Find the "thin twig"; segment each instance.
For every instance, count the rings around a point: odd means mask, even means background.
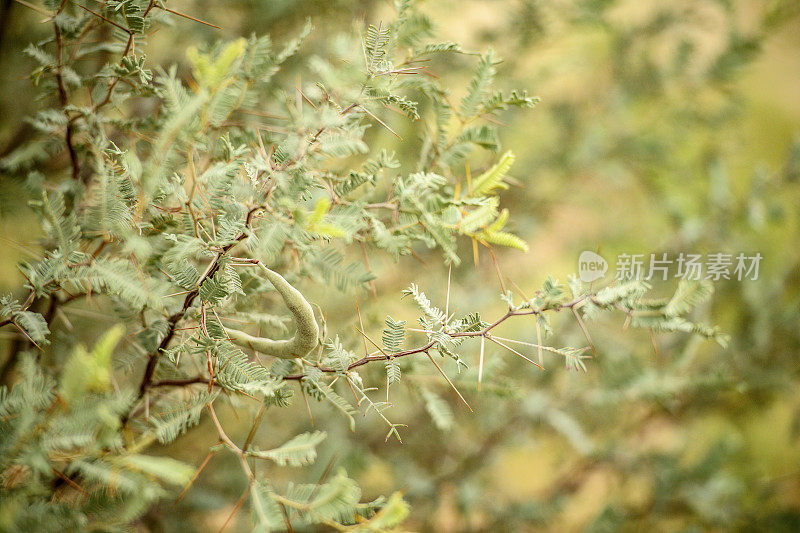
[[[202,471],[216,452],[216,450],[211,450],[191,478],[187,484],[175,500],[175,504],[179,503],[184,497]]]
[[[477,387],[480,392],[481,388],[482,378],[484,364],[485,342],[486,337],[483,335],[481,336],[480,345],[479,365],[478,372],[478,387]]]
[[[572,307],[571,310],[576,319],[579,326],[585,336],[590,348],[591,348],[594,357],[597,358],[597,353],[595,347],[588,330],[579,314],[579,313],[575,307]]]
[[[52,14],[38,7],[23,0],[13,0],[15,1],[19,4],[39,13],[46,16],[50,16]]]
[[[359,108],[366,112],[370,116],[378,122],[385,128],[399,139],[402,140],[404,139],[398,134],[390,127],[379,118],[362,105],[359,105]]]
[[[168,12],[181,17],[218,29],[222,29],[221,27],[211,23],[191,16],[177,11],[166,7],[162,5],[158,5],[156,6]]]
[[[469,412],[474,412],[466,400],[450,379],[428,351],[425,352],[425,353],[441,374],[457,394],[462,401],[467,407],[471,411]]]
[[[240,497],[237,501],[231,513],[228,517],[225,522],[220,529],[218,533],[222,533],[225,531],[232,520],[241,508],[246,498],[249,493],[251,486],[250,482],[248,484]]]
[[[525,360],[538,367],[544,370],[544,367],[535,362],[522,354],[516,350],[497,340],[497,339],[492,336],[486,336],[489,340],[507,349]]]
[[[123,31],[129,35],[132,33],[129,29],[117,23],[94,11],[76,2],[74,2],[75,5],[83,9],[99,18]]]

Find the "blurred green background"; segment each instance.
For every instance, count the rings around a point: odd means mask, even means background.
[[[501,199],[512,212],[513,229],[530,243],[530,253],[504,252],[497,256],[502,272],[525,293],[532,293],[549,274],[562,280],[576,271],[579,252],[599,249],[610,262],[620,253],[762,253],[758,281],[722,281],[697,317],[717,324],[732,337],[727,349],[684,335],[658,335],[654,343],[646,331],[624,330],[621,315],[588,324],[598,353],[583,373],[570,372],[554,357],[542,372],[498,351],[487,350],[487,377],[513,383],[515,394],[496,396],[488,385],[478,394],[473,374],[455,380],[476,412],[470,414],[435,374],[415,376],[410,382],[431,383],[452,411],[453,422],[431,420],[415,387],[392,389],[391,421],[408,424],[401,443],[384,441],[383,423],[372,415],[360,420],[354,435],[330,409],[312,404],[313,425],[330,433],[314,471],[264,472],[278,484],[287,475],[316,480],[329,462],[345,466],[371,498],[401,488],[414,508],[406,529],[430,531],[608,531],[654,529],[658,531],[800,530],[800,88],[800,20],[795,2],[727,0],[559,0],[445,0],[420,4],[438,25],[439,35],[479,51],[492,46],[505,61],[498,68],[498,88],[522,87],[542,98],[535,110],[503,116],[502,144],[518,156],[512,172],[516,184]],[[306,60],[313,54],[326,55],[336,34],[391,18],[392,5],[385,2],[258,0],[179,0],[168,6],[222,26],[222,31],[180,19],[152,36],[148,52],[152,64],[184,63],[187,45],[257,33],[288,39],[310,16],[316,29],[286,74],[287,84],[314,79]],[[415,281],[432,296],[444,299],[447,269],[435,255],[370,261],[378,276],[376,299],[368,292],[311,295],[328,316],[328,331],[354,331],[356,297],[375,332],[386,314],[413,321],[414,309],[399,300],[400,289]],[[28,77],[32,64],[21,50],[47,33],[39,13],[5,0],[0,9],[0,150],[4,157],[30,135],[23,118],[38,108]],[[154,531],[215,530],[223,524],[242,489],[228,473],[237,467],[215,458],[179,506],[167,502],[149,512],[145,526]],[[37,252],[35,218],[29,213],[21,184],[0,174],[0,291],[24,294],[16,262]],[[477,266],[468,261],[455,270],[451,304],[493,317],[503,310],[492,262],[484,251]],[[258,438],[273,445],[312,425],[306,406],[298,394],[292,408],[270,413],[275,418]],[[448,56],[428,66],[460,97],[474,65],[474,56]],[[197,465],[215,442],[214,431],[200,431],[179,440],[170,451]],[[89,304],[66,310],[71,325],[94,339],[109,323]],[[413,138],[400,142],[381,128],[373,128],[370,146],[394,148],[404,161],[414,161],[419,146]],[[582,334],[573,321],[557,321],[552,345],[582,344]],[[499,334],[536,343],[534,325],[523,320],[506,324]],[[476,362],[478,346],[466,344],[465,355]],[[404,126],[400,117],[390,124],[402,135]],[[463,243],[462,257],[471,257],[470,243]],[[379,367],[364,374],[381,380]],[[224,413],[234,428],[237,413]],[[246,530],[245,515],[234,526]]]

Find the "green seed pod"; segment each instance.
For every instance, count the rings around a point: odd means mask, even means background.
[[[296,326],[296,332],[293,338],[285,340],[275,340],[266,338],[256,337],[235,329],[225,328],[227,334],[233,343],[241,347],[246,347],[270,356],[286,359],[303,357],[318,346],[319,329],[315,319],[312,307],[302,294],[284,279],[281,275],[258,263],[267,278],[281,296],[292,315]]]

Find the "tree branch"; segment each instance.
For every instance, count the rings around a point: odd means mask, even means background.
[[[60,104],[67,119],[67,123],[65,133],[65,142],[71,163],[72,173],[72,179],[77,180],[80,174],[80,167],[73,139],[73,123],[67,113],[66,108],[69,102],[62,70],[63,42],[60,30],[57,21],[53,21],[56,47],[56,77]]]
[[[219,269],[219,259],[232,248],[246,237],[246,232],[242,232],[234,242],[224,247],[222,251],[216,256],[205,273],[198,281],[196,287],[189,292],[186,296],[181,310],[168,317],[168,325],[167,332],[157,348],[148,355],[148,360],[139,387],[138,396],[140,400],[146,391],[152,384],[154,374],[160,355],[168,346],[174,336],[177,325],[192,305],[199,293],[199,288],[205,280],[214,275]],[[250,226],[253,216],[262,206],[256,206],[248,211],[245,222],[246,227]],[[122,420],[124,424],[129,419],[130,413],[126,413]]]
[[[536,315],[546,311],[558,311],[562,309],[573,309],[586,300],[588,296],[584,296],[563,304],[558,304],[552,307],[540,309],[511,309],[504,315],[480,331],[444,333],[453,338],[460,337],[482,337],[491,338],[490,332],[511,317]],[[426,352],[435,347],[435,341],[429,341],[428,343],[406,350],[387,355],[382,353],[373,355],[368,355],[351,363],[344,372],[349,371],[372,362],[383,361]],[[170,386],[179,387],[200,383],[206,384],[210,383],[215,384],[214,380],[201,375],[188,378],[163,380],[149,385],[153,387],[166,387]],[[306,376],[301,373],[284,376],[280,379],[287,380],[300,381]],[[322,372],[327,373],[341,373],[343,370],[321,366],[313,366]]]

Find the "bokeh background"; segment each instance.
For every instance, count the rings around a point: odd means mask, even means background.
[[[460,0],[421,2],[443,37],[478,51],[491,47],[505,60],[498,68],[498,88],[524,88],[542,99],[535,109],[503,116],[502,144],[515,152],[514,185],[501,199],[512,212],[513,230],[528,241],[531,251],[498,253],[500,269],[523,292],[532,293],[549,274],[562,280],[576,271],[579,252],[599,249],[610,261],[620,253],[762,253],[758,281],[722,281],[696,317],[717,324],[732,337],[728,348],[684,335],[658,335],[654,342],[647,331],[624,330],[622,315],[588,324],[599,356],[587,362],[587,373],[569,371],[554,357],[543,372],[487,346],[487,377],[513,386],[477,391],[474,371],[455,380],[476,411],[470,414],[435,374],[412,376],[408,387],[392,390],[391,421],[408,424],[401,443],[385,440],[383,423],[372,415],[359,420],[355,434],[329,408],[312,403],[313,425],[330,433],[315,469],[264,471],[276,483],[317,479],[328,463],[344,466],[371,498],[401,488],[414,509],[406,529],[429,531],[655,531],[800,530],[800,107],[800,10],[794,1],[738,0]],[[328,53],[335,35],[391,18],[392,5],[386,2],[258,0],[170,0],[169,7],[218,24],[221,30],[178,19],[151,37],[150,62],[185,66],[185,48],[191,44],[268,32],[276,43],[295,34],[309,16],[316,28],[285,74],[287,85],[313,78],[307,59]],[[329,331],[353,331],[357,298],[368,327],[379,333],[384,314],[413,321],[414,309],[399,299],[400,289],[415,281],[434,298],[444,299],[447,271],[439,257],[420,251],[421,259],[371,260],[378,277],[376,292],[321,292],[311,295],[327,314]],[[5,157],[31,135],[24,118],[38,107],[28,76],[33,64],[21,50],[47,33],[40,14],[10,0],[2,0],[0,12],[0,154]],[[151,510],[141,528],[155,531],[216,530],[223,524],[242,489],[232,472],[237,467],[220,457],[212,462],[180,505],[168,502]],[[28,209],[22,185],[0,173],[0,292],[24,293],[16,263],[37,251],[35,241],[40,229]],[[450,304],[492,316],[503,313],[494,268],[486,252],[474,266],[468,241],[463,247],[464,264],[454,271]],[[298,394],[292,407],[275,413],[258,438],[271,445],[312,426],[308,411]],[[428,66],[460,97],[475,65],[474,56],[449,56]],[[196,431],[168,451],[198,465],[215,441],[214,431]],[[71,324],[92,339],[105,327],[104,317],[88,304],[67,310]],[[370,146],[391,148],[412,162],[420,145],[412,139],[401,142],[382,129],[373,128]],[[572,320],[556,320],[553,346],[581,345],[584,337]],[[433,386],[448,417],[432,419],[415,383]],[[535,342],[535,328],[524,320],[505,324],[500,335]],[[478,346],[466,344],[465,358],[477,361]],[[243,512],[232,528],[247,529],[248,517]],[[233,409],[224,414],[233,428],[238,417]],[[402,135],[404,126],[399,118],[390,124]],[[4,351],[11,333],[3,332],[0,345]],[[674,290],[674,280],[655,290]],[[344,334],[354,350],[359,339]]]

